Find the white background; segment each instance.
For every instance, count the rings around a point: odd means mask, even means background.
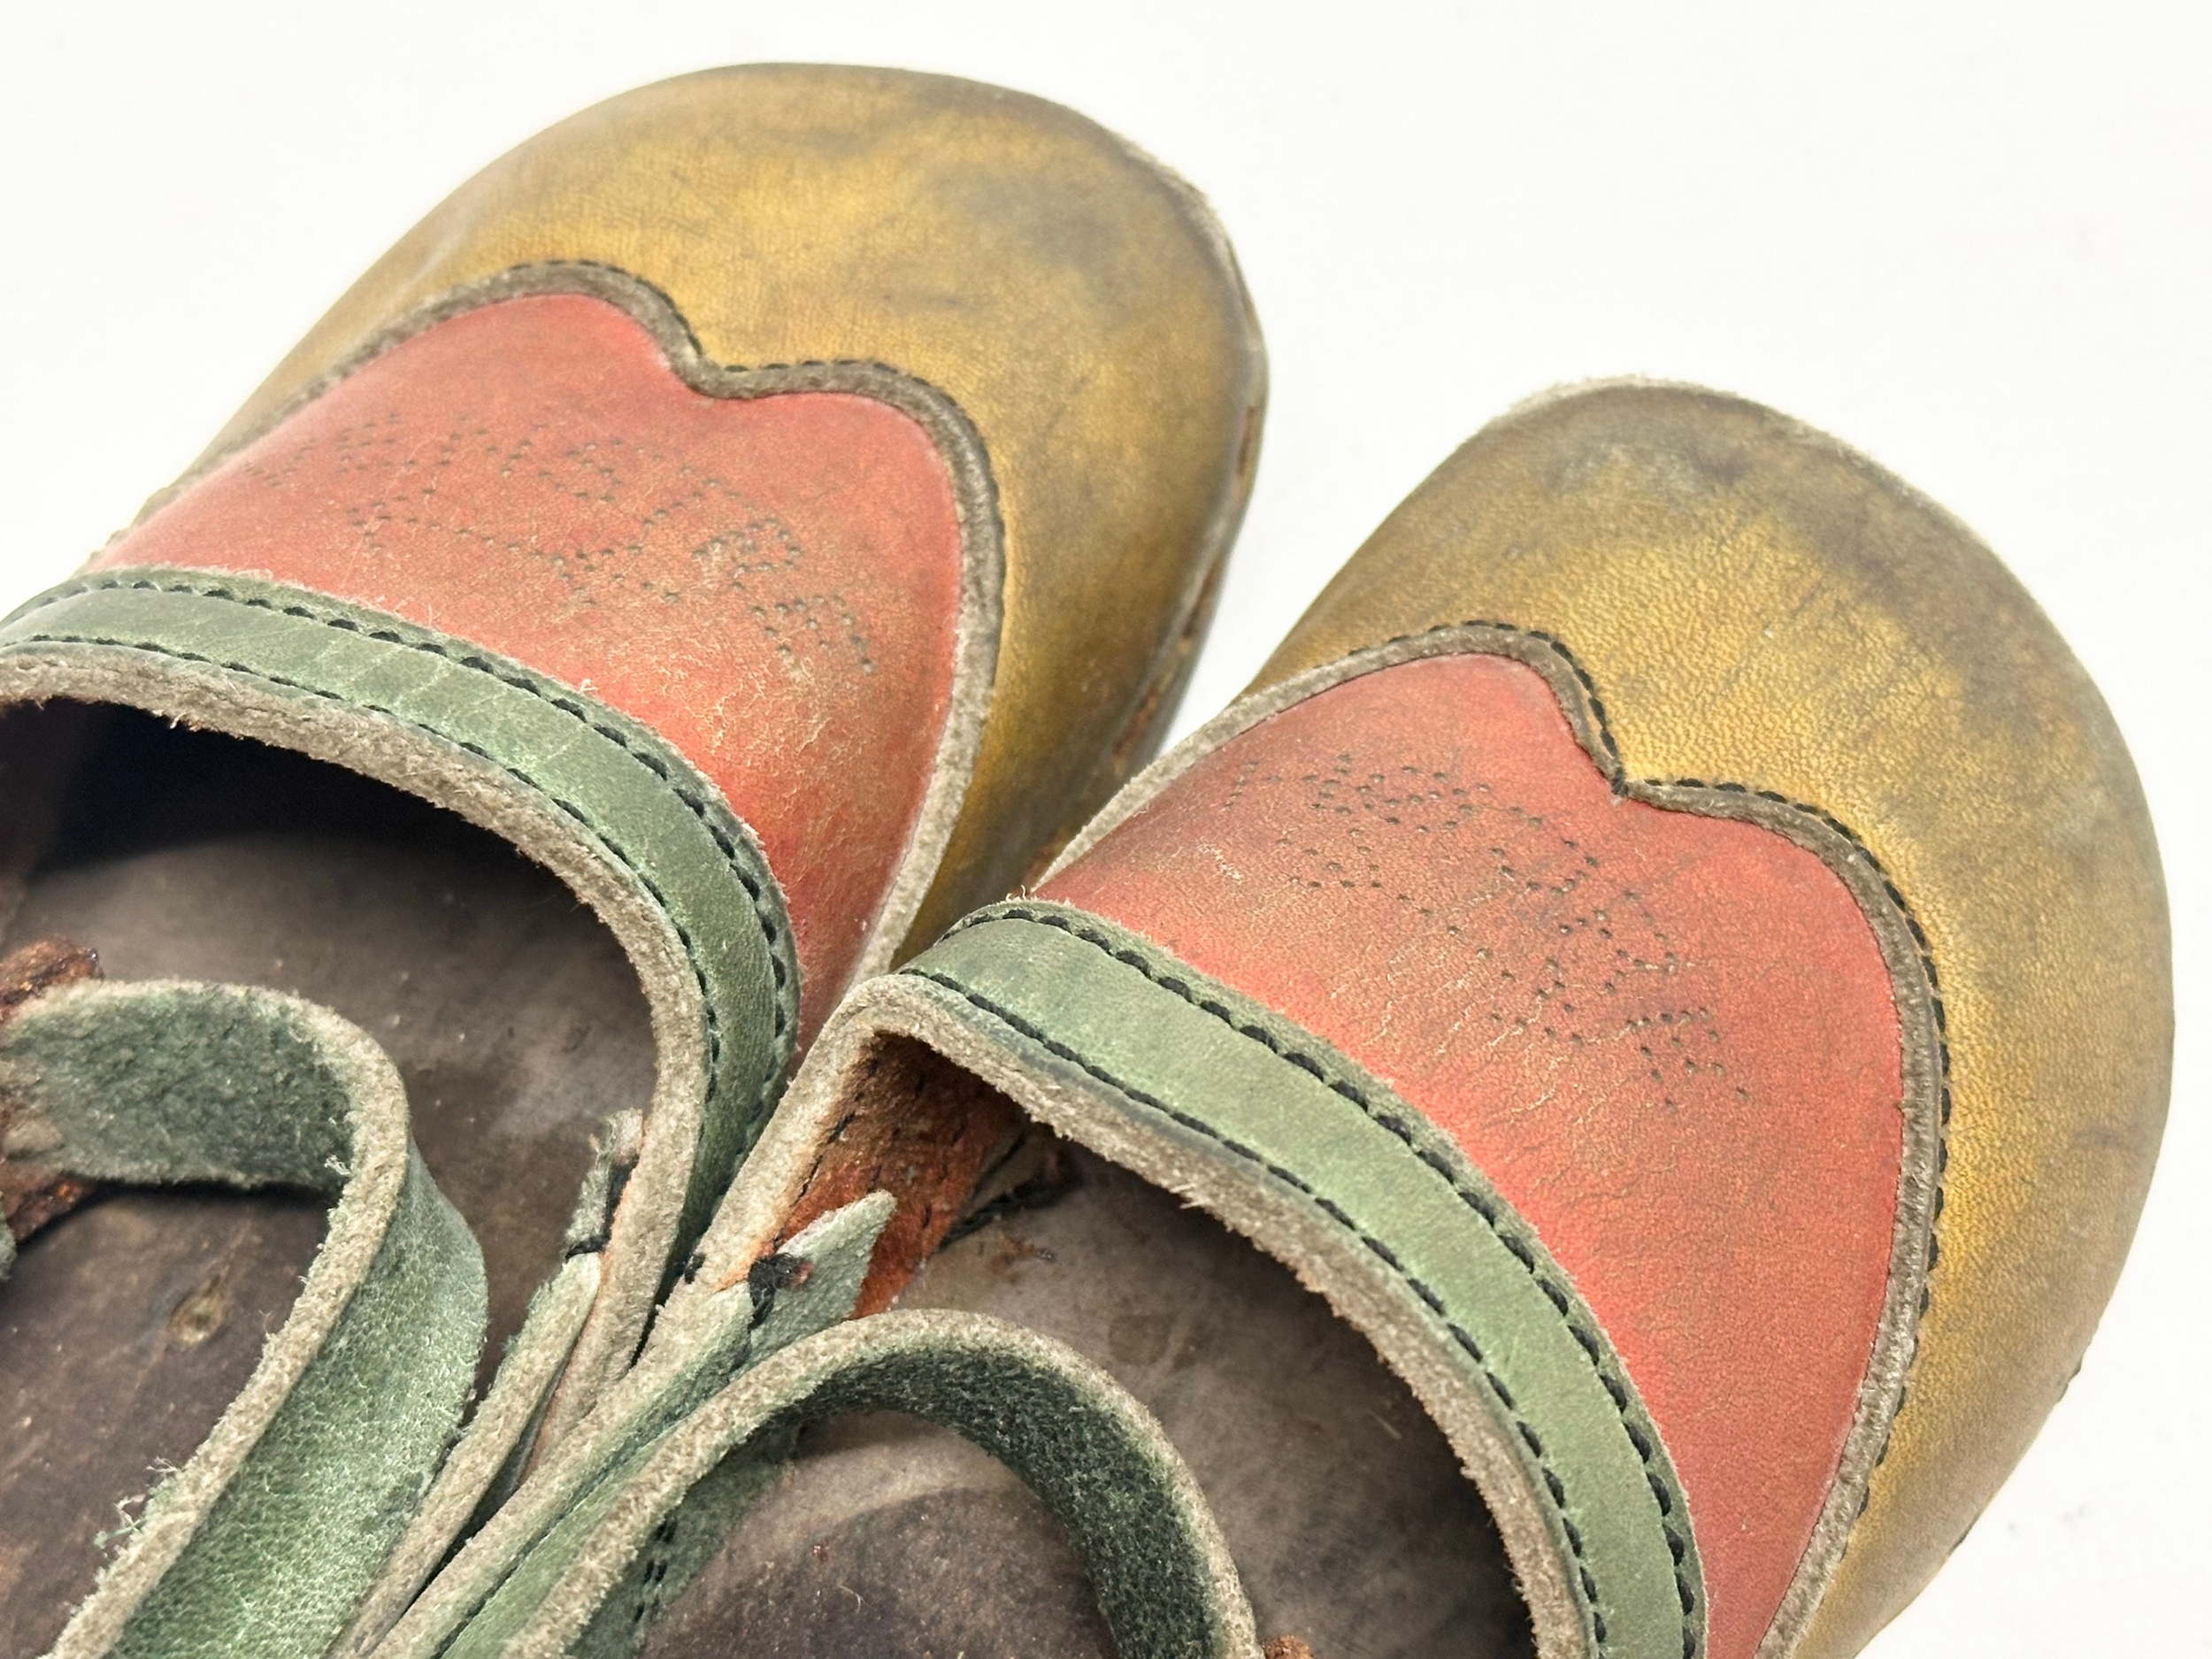
[[[1869,451],[1963,516],[2010,561],[2097,677],[2130,738],[2159,820],[2174,911],[2182,1032],[2168,1146],[2130,1268],[2081,1375],[2029,1457],[1933,1587],[1875,1644],[1877,1659],[2212,1653],[2202,1591],[2212,1572],[2211,1128],[2205,1118],[2208,947],[2205,526],[2212,503],[2212,8],[2185,4],[758,4],[380,0],[346,6],[0,2],[0,318],[7,346],[0,415],[0,603],[59,579],[180,469],[334,296],[453,184],[539,127],[626,87],[718,62],[786,58],[882,63],[989,79],[1064,101],[1133,137],[1209,193],[1234,239],[1268,335],[1274,389],[1256,497],[1183,727],[1233,695],[1330,572],[1400,497],[1474,426],[1548,383],[1624,373],[1699,380],[1767,401]]]

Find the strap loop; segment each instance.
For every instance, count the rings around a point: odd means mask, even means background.
[[[796,1342],[748,1371],[691,1416],[640,1449],[548,1532],[447,1652],[449,1657],[620,1653],[717,1550],[735,1513],[780,1465],[793,1431],[803,1422],[850,1413],[899,1410],[957,1432],[1021,1474],[1064,1526],[1088,1570],[1122,1659],[1258,1659],[1252,1619],[1233,1563],[1195,1481],[1150,1414],[1107,1374],[1061,1343],[992,1317],[933,1311],[889,1313],[848,1323]]]
[[[482,1258],[465,1224],[431,1180],[409,1138],[404,1090],[389,1060],[366,1035],[318,1005],[259,988],[170,981],[113,984],[85,980],[30,996],[0,1028],[0,1077],[9,1160],[89,1180],[302,1187],[335,1196],[324,1244],[292,1309],[244,1386],[189,1460],[153,1490],[129,1540],[56,1644],[55,1659],[98,1655],[300,1656],[319,1654],[336,1635],[423,1496],[465,1404],[486,1325]]]

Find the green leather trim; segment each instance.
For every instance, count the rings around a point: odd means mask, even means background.
[[[242,1390],[186,1464],[162,1479],[54,1650],[57,1659],[109,1654],[153,1659],[216,1654],[257,1659],[307,1659],[328,1647],[372,1581],[431,1483],[471,1390],[486,1317],[485,1271],[473,1238],[429,1177],[408,1137],[404,1093],[388,1059],[366,1037],[324,1009],[259,988],[152,981],[72,986],[27,1003],[0,1033],[0,1078],[17,1112],[9,1140],[46,1166],[103,1180],[297,1187],[336,1196],[324,1244],[294,1306]]]
[[[705,1010],[707,1096],[677,1240],[687,1249],[780,1091],[797,1034],[798,968],[781,895],[750,832],[687,761],[641,724],[515,662],[381,612],[269,580],[171,569],[122,569],[74,580],[34,599],[0,624],[0,657],[93,654],[169,676],[220,684],[245,678],[260,688],[381,717],[491,764],[553,804],[665,914],[681,942]]]
[[[882,1314],[809,1337],[749,1371],[684,1421],[641,1448],[548,1533],[478,1619],[446,1650],[447,1659],[578,1654],[604,1659],[634,1651],[662,1608],[715,1550],[734,1518],[781,1465],[791,1431],[804,1422],[852,1412],[899,1411],[937,1422],[974,1442],[1020,1474],[1062,1524],[1087,1567],[1122,1659],[1256,1659],[1252,1619],[1227,1552],[1192,1476],[1149,1414],[1103,1372],[1061,1344],[1012,1325],[971,1314]]]
[[[1174,1143],[1182,1157],[1218,1160],[1306,1203],[1356,1245],[1356,1256],[1417,1314],[1453,1369],[1486,1404],[1566,1563],[1591,1652],[1626,1659],[1695,1659],[1703,1647],[1704,1594],[1684,1495],[1663,1443],[1595,1318],[1530,1228],[1450,1141],[1381,1082],[1318,1037],[1125,929],[1070,907],[1027,902],[979,910],[901,972],[940,988],[971,1028]]]

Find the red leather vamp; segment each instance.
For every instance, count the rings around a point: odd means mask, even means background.
[[[1125,924],[1314,1030],[1383,1078],[1452,1135],[1540,1234],[1605,1326],[1677,1462],[1703,1562],[1714,1659],[1749,1659],[1789,1584],[1837,1465],[1885,1299],[1901,1150],[1902,1052],[1890,981],[1872,930],[1842,882],[1815,856],[1764,827],[1644,805],[1613,794],[1535,671],[1498,656],[1420,659],[1347,681],[1277,715],[1202,759],[1042,893]]]
[[[489,648],[594,695],[657,730],[714,783],[758,835],[788,901],[803,978],[803,1028],[812,1032],[843,985],[918,816],[949,703],[963,557],[949,473],[925,430],[905,414],[860,396],[804,391],[742,400],[703,396],[675,375],[648,332],[618,307],[590,296],[555,294],[497,302],[442,321],[363,365],[104,550],[97,565],[165,565],[268,576],[387,611]]]

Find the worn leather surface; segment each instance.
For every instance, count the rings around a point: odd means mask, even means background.
[[[157,1659],[198,1653],[305,1658],[329,1643],[411,1514],[465,1407],[485,1321],[482,1259],[460,1217],[433,1183],[408,1136],[405,1096],[391,1064],[365,1035],[321,1008],[256,987],[154,982],[75,985],[33,1000],[0,1031],[0,1072],[13,1107],[6,1151],[104,1181],[298,1187],[335,1198],[325,1241],[286,1321],[265,1346],[251,1378],[181,1469],[158,1473],[122,1545],[53,1649],[58,1659],[111,1653]]]
[[[31,602],[0,628],[0,696],[113,701],[257,737],[357,770],[447,805],[518,844],[590,902],[622,941],[651,1007],[657,1053],[656,1083],[605,1240],[602,1293],[547,1416],[555,1434],[628,1362],[669,1269],[709,1212],[780,1089],[797,1033],[797,970],[780,895],[750,833],[677,752],[640,723],[515,663],[388,615],[260,579],[157,568],[95,572]]]
[[[663,1071],[677,1077],[696,1099],[683,1162],[689,1170],[686,1225],[698,1225],[773,1097],[795,1035],[796,974],[780,896],[748,832],[650,731],[607,710],[578,701],[565,687],[385,615],[257,579],[125,569],[92,573],[39,597],[0,627],[0,687],[61,667],[151,678],[155,687],[143,694],[157,713],[194,712],[191,693],[213,703],[233,694],[273,701],[288,713],[342,710],[357,749],[347,759],[365,771],[406,769],[379,751],[394,743],[452,752],[580,828],[611,877],[646,895],[681,950],[675,970],[696,1010],[693,1031],[661,1031]],[[639,1238],[628,1247],[664,1257],[666,1240]]]
[[[1406,501],[1318,599],[1260,675],[1263,686],[1378,641],[1478,618],[1555,634],[1590,674],[1631,777],[1732,780],[1816,807],[1850,827],[1886,868],[1925,937],[1942,997],[1950,1109],[1934,1261],[1906,1393],[1847,1548],[1801,1646],[1810,1655],[1855,1652],[1933,1573],[2011,1467],[2075,1369],[2127,1248],[2154,1156],[2167,1098],[2172,1020],[2166,911],[2151,825],[2122,740],[2090,680],[2022,588],[1963,527],[1862,457],[1755,404],[1684,388],[1618,385],[1563,396],[1509,417],[1476,437]]]
[[[927,433],[889,404],[848,394],[812,391],[748,398],[707,396],[680,380],[643,325],[603,297],[571,292],[506,298],[434,323],[351,373],[104,549],[94,569],[153,565],[256,573],[390,612],[481,645],[593,694],[658,733],[713,783],[758,837],[782,887],[796,935],[807,1025],[817,1024],[844,983],[916,825],[950,699],[963,553],[951,482]]]
[[[664,292],[712,362],[749,366],[841,359],[884,364],[941,390],[972,421],[988,458],[1005,539],[1004,618],[993,703],[968,800],[914,937],[926,940],[972,903],[1007,892],[1043,845],[1071,830],[1156,741],[1187,660],[1205,568],[1235,525],[1255,462],[1263,371],[1256,332],[1227,247],[1195,196],[1110,134],[1063,108],[971,82],[882,70],[761,65],[687,76],[615,98],[534,138],[464,185],[364,276],[242,409],[210,454],[257,436],[301,393],[419,304],[518,265],[572,260],[611,265]]]
[[[1584,1301],[1569,1261],[1546,1253],[1548,1241],[1503,1192],[1425,1125],[1408,1100],[1349,1056],[1203,969],[1095,916],[1053,903],[1012,903],[982,911],[900,972],[1046,1089],[1094,1095],[1126,1123],[1111,1128],[1159,1142],[1180,1196],[1221,1213],[1343,1302],[1342,1271],[1371,1275],[1398,1329],[1367,1332],[1394,1365],[1425,1380],[1431,1409],[1438,1409],[1434,1371],[1448,1371],[1492,1425],[1483,1444],[1456,1443],[1463,1462],[1481,1469],[1493,1507],[1533,1512],[1534,1525],[1509,1531],[1509,1544],[1542,1536],[1559,1555],[1589,1651],[1663,1659],[1708,1651],[1701,1543],[1680,1525],[1685,1492],[1635,1392],[1639,1379],[1608,1349],[1602,1312]],[[1291,1206],[1305,1218],[1301,1230],[1260,1221],[1270,1205]],[[1225,1193],[1240,1187],[1264,1194],[1242,1210]],[[1526,1583],[1540,1564],[1519,1555],[1514,1563]],[[1423,1344],[1425,1364],[1409,1364],[1408,1342]],[[1501,1482],[1494,1448],[1516,1471]]]
[[[940,1249],[967,1210],[987,1170],[1002,1163],[1022,1120],[1012,1103],[926,1048],[913,1046],[879,1055],[849,1085],[849,1120],[841,1126],[778,1231],[782,1239],[837,1208],[879,1190],[895,1196],[898,1207],[885,1228],[855,1310],[863,1315],[882,1311],[893,1302],[917,1269]]]
[[[1191,1467],[1227,1541],[1263,1638],[1297,1638],[1318,1652],[1402,1659],[1441,1652],[1507,1659],[1530,1652],[1529,1617],[1493,1518],[1443,1432],[1362,1329],[1342,1320],[1303,1272],[1191,1202],[1187,1182],[1112,1162],[1033,1121],[995,1155],[956,1230],[901,1291],[899,1305],[984,1312],[1060,1339],[1109,1371],[1150,1410]],[[917,1641],[933,1651],[1087,1653],[1041,1633],[1073,1619],[1068,1601],[1009,1613],[1010,1601],[1055,1594],[1065,1547],[1041,1530],[1013,1554],[956,1557],[908,1582],[914,1557],[975,1504],[1001,1537],[1000,1486],[987,1490],[933,1438],[902,1429],[872,1435],[865,1450],[801,1455],[788,1480],[733,1532],[694,1594],[678,1609],[691,1652],[711,1645],[792,1655],[857,1644],[920,1597],[936,1598]],[[1020,1041],[988,1051],[1020,1074],[1012,1084],[939,1027],[922,1036],[902,1023],[926,992],[931,1009],[965,1006],[907,972],[862,987],[833,1018],[702,1247],[702,1272],[672,1298],[669,1317],[778,1238],[793,1205],[819,1187],[825,1148],[856,1142],[897,1191],[908,1139],[865,1124],[869,1114],[940,1123],[989,1076],[1001,1092],[981,1123],[1063,1094],[1054,1077],[1027,1068]],[[942,1194],[926,1176],[908,1185],[901,1207],[924,1213]],[[833,1581],[868,1597],[864,1609],[827,1607]],[[1086,1121],[1138,1129],[1125,1101]],[[894,1219],[875,1257],[917,1241]]]
[[[1703,1559],[1716,1659],[1748,1659],[1782,1600],[1836,1470],[1884,1302],[1899,1172],[1901,1056],[1886,966],[1854,898],[1818,857],[1765,828],[1617,799],[1534,669],[1499,656],[1458,654],[1397,664],[1325,689],[1215,749],[1040,892],[1115,919],[1317,1032],[1383,1078],[1455,1140],[1556,1256],[1620,1353],[1681,1474]]]

